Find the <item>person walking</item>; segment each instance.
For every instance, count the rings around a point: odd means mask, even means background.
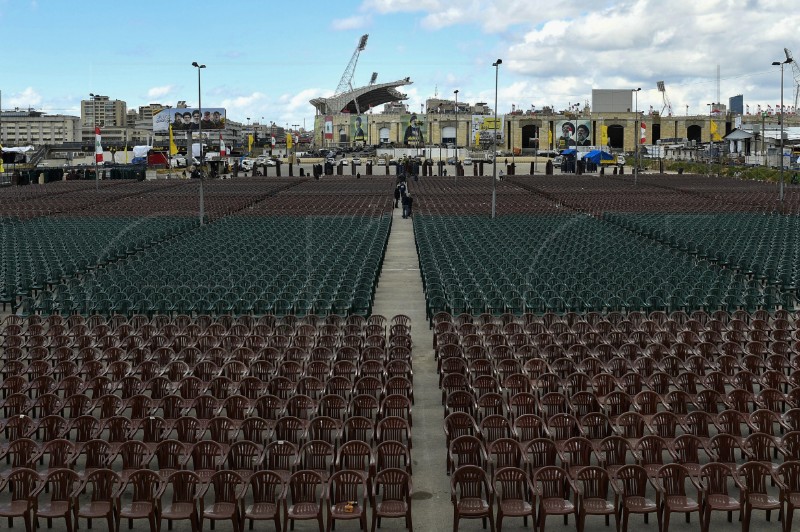
[[[398,208],[398,203],[401,198],[401,187],[399,183],[398,183],[394,191],[394,209]]]
[[[413,202],[413,198],[410,192],[408,192],[402,197],[403,213],[403,218],[405,219],[411,217],[412,211]]]

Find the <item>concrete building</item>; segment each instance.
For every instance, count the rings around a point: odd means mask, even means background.
[[[75,142],[81,139],[80,117],[64,115],[49,115],[42,112],[30,110],[23,111],[15,110],[0,112],[0,144],[7,147],[16,146],[32,145],[36,146],[58,144],[66,142]]]

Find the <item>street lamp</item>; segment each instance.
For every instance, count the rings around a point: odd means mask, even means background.
[[[457,172],[458,158],[458,101],[458,97],[459,89],[454,90],[455,100],[455,120],[456,124],[455,129],[455,152],[456,170]]]
[[[784,64],[792,63],[793,59],[785,48],[786,60],[781,62],[777,61],[771,63],[774,66],[780,65],[781,73],[781,106],[780,129],[780,175],[779,198],[780,202],[783,203],[784,197],[784,101],[783,97],[784,93]]]
[[[638,115],[638,93],[641,89],[640,87],[632,90],[635,96],[635,117],[636,121],[634,130],[635,136],[635,140],[634,169],[634,184],[636,185],[638,182],[638,170],[639,162],[638,164],[639,151],[640,129],[641,127]]]
[[[708,174],[710,178],[712,165],[713,147],[713,133],[711,130],[711,125],[713,114],[713,102],[708,104],[709,108],[709,146],[708,169]]]
[[[494,122],[493,157],[493,168],[492,191],[492,195],[491,218],[494,219],[496,214],[496,187],[497,165],[496,149],[497,121],[497,99],[498,85],[499,67],[502,63],[502,59],[498,59],[491,65],[494,66],[496,71],[495,88]]]
[[[198,126],[200,153],[199,161],[200,165],[199,173],[200,177],[199,192],[199,217],[201,227],[204,223],[204,207],[203,172],[204,158],[202,136],[202,114],[201,91],[201,70],[207,67],[203,64],[199,64],[195,60],[192,64],[193,67],[197,68],[198,78],[198,108],[201,119],[199,122]]]
[[[93,132],[95,136],[95,153],[94,160],[95,174],[96,192],[99,188],[99,174],[97,160],[97,112],[96,99],[97,95],[90,93],[90,96],[92,100],[93,116]]]
[[[293,163],[298,164],[298,173],[299,171],[299,164],[297,161],[296,153],[297,151],[297,141],[299,141],[299,136],[298,134],[295,138],[295,135],[293,135],[293,143],[294,153],[292,159]],[[292,124],[293,131],[297,133],[299,126],[299,124]],[[292,132],[289,133],[292,134]]]

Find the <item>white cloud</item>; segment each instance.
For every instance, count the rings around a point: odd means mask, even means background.
[[[360,29],[367,27],[371,22],[371,17],[363,15],[356,15],[341,19],[334,19],[331,24],[332,28],[338,31],[342,31]]]
[[[167,86],[154,87],[150,88],[147,93],[148,98],[152,99],[156,99],[163,98],[171,94],[175,91],[175,86],[171,85],[165,85]]]
[[[18,108],[23,109],[40,107],[43,101],[42,95],[32,87],[26,87],[22,92],[16,93],[12,93],[10,96],[4,95],[3,107],[7,108]]]

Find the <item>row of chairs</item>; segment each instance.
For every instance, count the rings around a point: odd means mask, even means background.
[[[72,469],[55,469],[43,479],[29,469],[19,468],[0,483],[0,495],[5,495],[9,502],[0,504],[0,516],[23,519],[27,530],[33,530],[38,518],[63,518],[68,532],[77,529],[80,520],[106,519],[109,531],[119,530],[120,520],[147,520],[151,532],[160,530],[162,522],[189,521],[192,532],[202,532],[205,522],[227,521],[231,523],[235,532],[243,532],[245,522],[272,521],[277,531],[302,520],[315,520],[322,531],[326,520],[329,530],[335,521],[357,520],[363,530],[367,529],[368,510],[372,508],[372,530],[383,519],[404,518],[407,530],[412,531],[411,503],[412,487],[410,475],[401,469],[386,469],[378,473],[370,485],[357,471],[345,470],[337,471],[326,481],[314,470],[299,470],[286,479],[272,471],[262,470],[246,478],[231,470],[217,470],[204,482],[196,473],[187,470],[175,471],[165,479],[149,469],[137,470],[124,479],[110,469],[97,469],[82,479]],[[207,493],[211,500],[206,504]]]
[[[536,528],[544,532],[548,516],[563,516],[566,525],[569,515],[574,515],[577,532],[584,532],[588,516],[604,516],[607,525],[613,515],[617,529],[627,532],[630,515],[657,515],[659,530],[668,531],[672,513],[684,513],[688,523],[690,513],[697,513],[701,532],[708,532],[712,512],[727,512],[729,522],[731,512],[739,511],[743,532],[749,531],[753,511],[766,511],[767,521],[776,510],[783,519],[782,530],[790,531],[800,492],[800,462],[786,462],[776,473],[760,462],[747,462],[734,469],[719,463],[706,464],[695,477],[681,464],[664,464],[653,477],[638,465],[624,465],[613,475],[602,467],[590,466],[579,468],[574,473],[557,466],[544,466],[531,475],[517,467],[502,467],[491,476],[477,465],[465,465],[456,469],[451,477],[451,499],[454,509],[454,530],[462,519],[483,519],[484,525],[488,519],[492,531],[502,531],[503,520],[508,517],[523,518],[526,526],[529,518]],[[770,480],[778,489],[767,488]]]

